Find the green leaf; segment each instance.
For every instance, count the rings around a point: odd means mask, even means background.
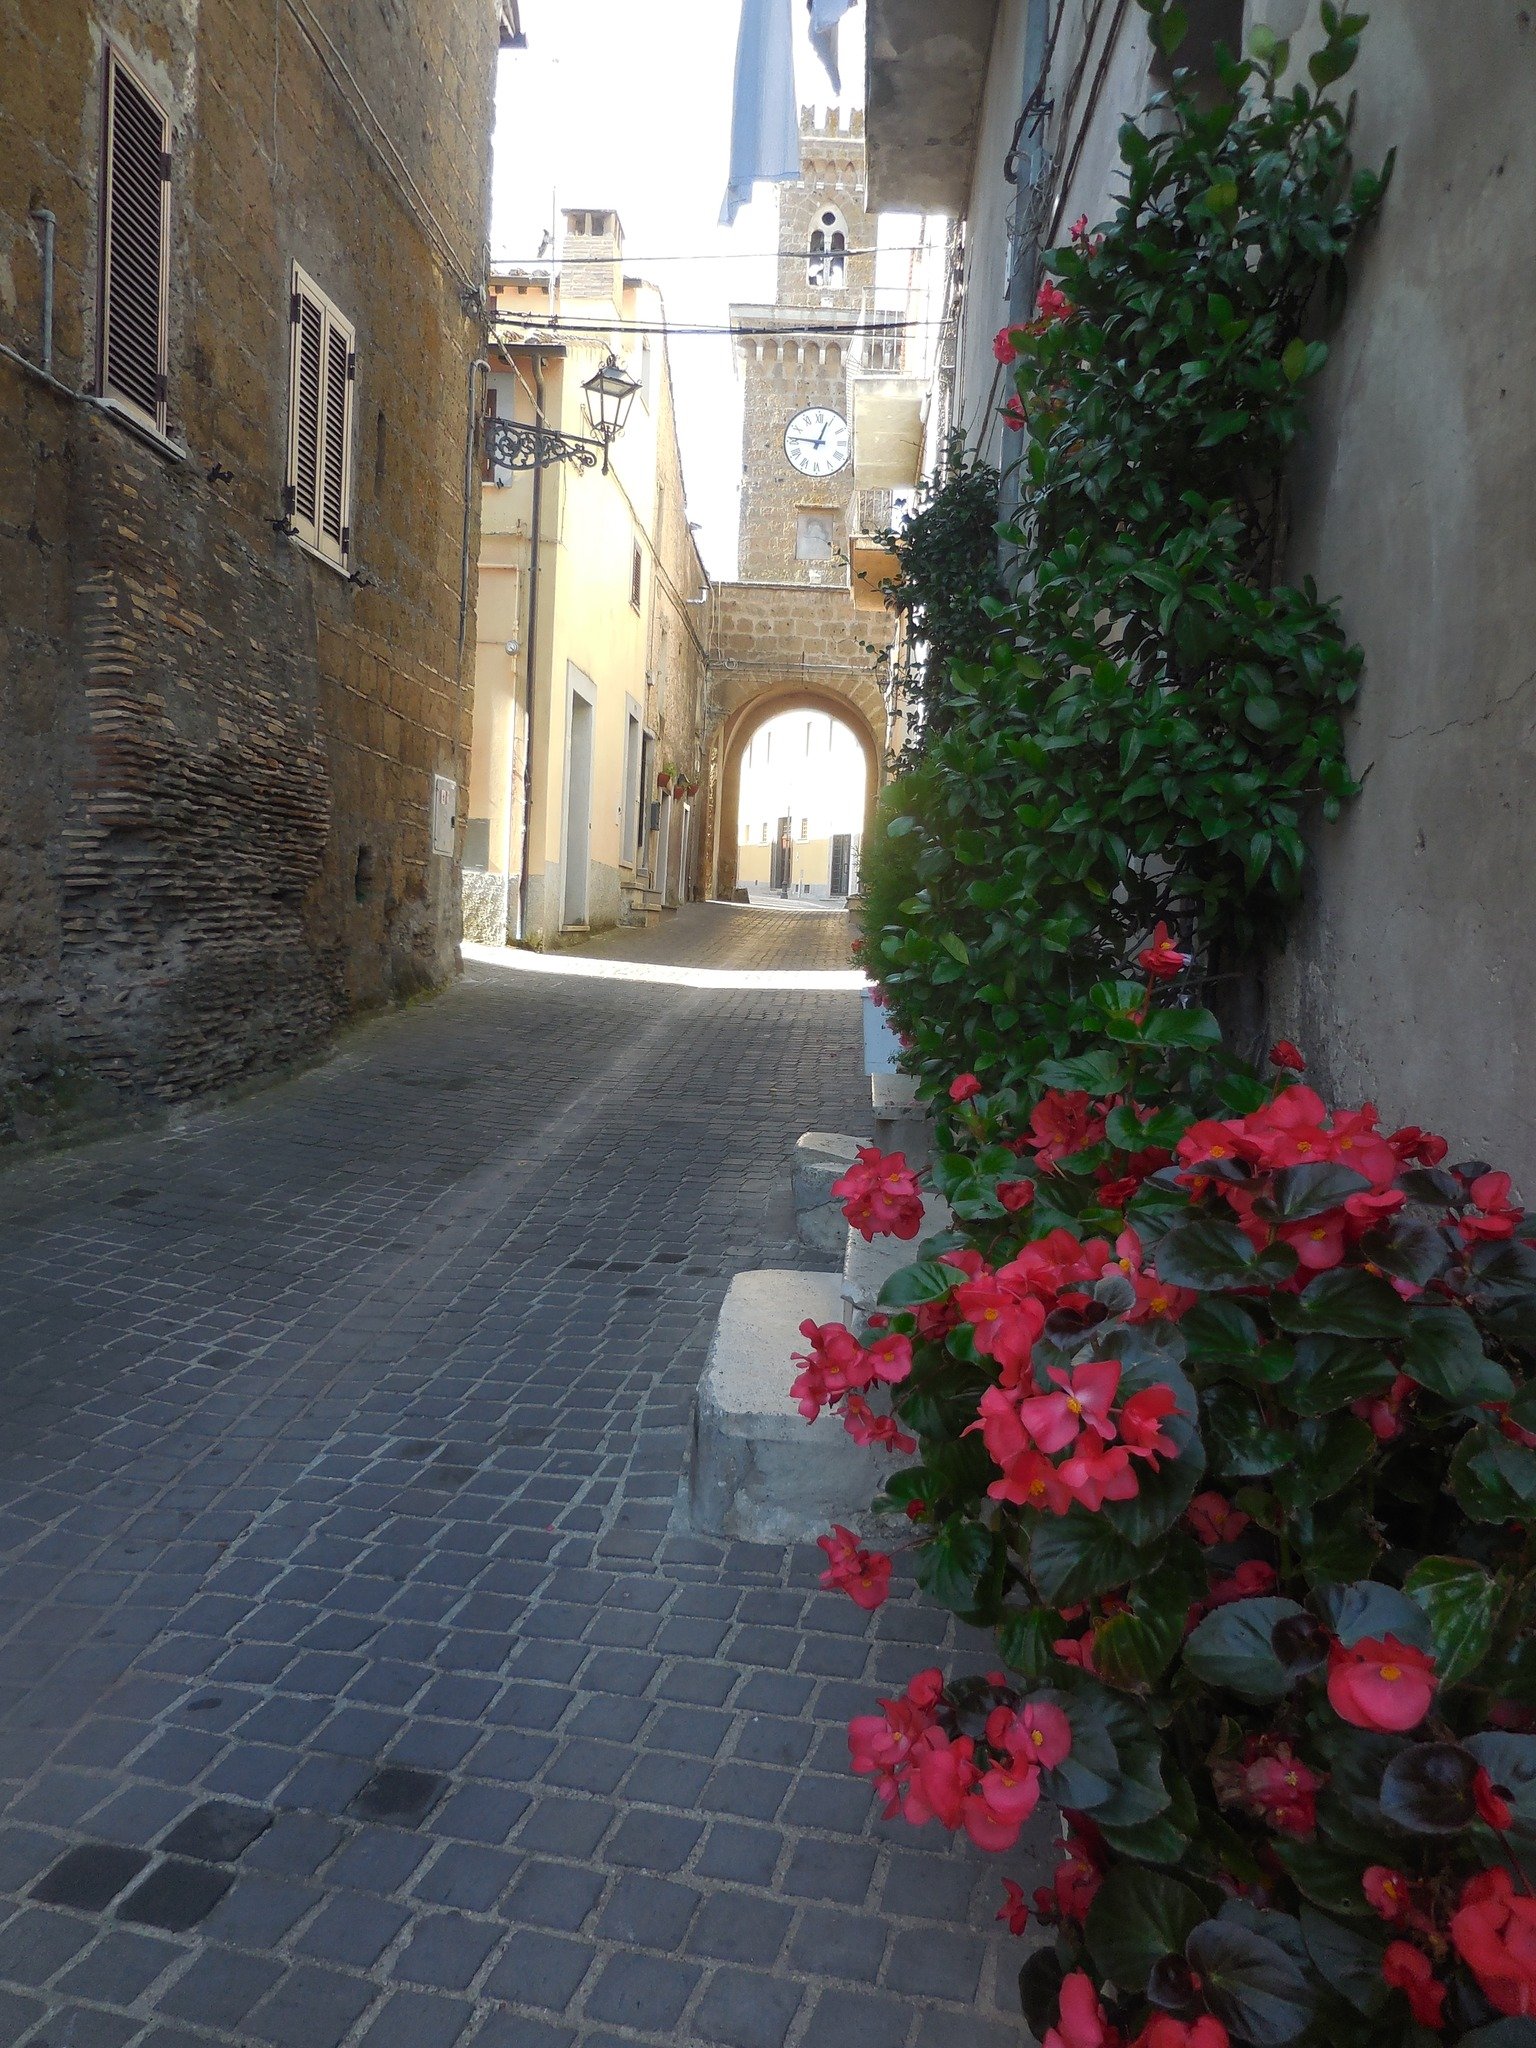
[[[1290,1462],[1296,1449],[1290,1432],[1267,1424],[1254,1396],[1245,1389],[1223,1386],[1210,1390],[1204,1402],[1205,1435],[1212,1466],[1218,1476],[1232,1480],[1272,1475]]]
[[[1389,1389],[1396,1377],[1396,1366],[1376,1342],[1335,1337],[1309,1336],[1297,1340],[1294,1372],[1286,1384],[1285,1398],[1300,1416],[1318,1416],[1348,1406],[1354,1401]]]
[[[1267,1703],[1283,1697],[1296,1681],[1296,1674],[1286,1668],[1272,1645],[1275,1625],[1286,1619],[1305,1618],[1305,1610],[1295,1602],[1278,1596],[1264,1596],[1228,1603],[1204,1617],[1184,1645],[1183,1666],[1206,1684],[1231,1690],[1256,1703]]]
[[[1175,3],[1165,7],[1155,21],[1155,31],[1159,47],[1165,55],[1174,55],[1188,34],[1188,18],[1185,6]]]
[[[936,1260],[923,1260],[901,1268],[887,1277],[880,1289],[879,1304],[886,1307],[907,1307],[943,1299],[963,1277],[959,1269]]]
[[[1526,1518],[1536,1503],[1536,1458],[1529,1450],[1502,1437],[1491,1428],[1481,1426],[1466,1431],[1451,1459],[1450,1471],[1451,1488],[1469,1515],[1479,1521],[1494,1522]]]
[[[1142,1992],[1153,1966],[1167,1956],[1182,1954],[1189,1935],[1206,1918],[1206,1908],[1196,1892],[1165,1873],[1128,1864],[1112,1868],[1093,1899],[1084,1930],[1090,1954],[1103,1975],[1125,1991]]]
[[[1318,1609],[1329,1628],[1347,1647],[1366,1637],[1380,1639],[1390,1634],[1417,1649],[1428,1651],[1433,1643],[1427,1614],[1404,1592],[1377,1580],[1359,1580],[1348,1584],[1320,1586],[1315,1596]]]
[[[1446,1742],[1414,1742],[1388,1760],[1381,1782],[1379,1801],[1382,1814],[1394,1824],[1417,1834],[1446,1836],[1461,1833],[1476,1817],[1474,1780],[1478,1766],[1476,1758],[1462,1745]]]
[[[1325,1417],[1303,1419],[1294,1430],[1292,1461],[1273,1475],[1274,1492],[1291,1508],[1309,1507],[1336,1494],[1367,1462],[1378,1447],[1368,1424],[1349,1413],[1336,1413]]]
[[[1192,1968],[1200,1974],[1205,2005],[1238,2039],[1259,2048],[1280,2048],[1303,2033],[1313,2017],[1317,2001],[1315,1989],[1299,1965],[1275,1942],[1231,1922],[1210,1919],[1194,1929],[1186,1941],[1185,1954]]]
[[[1255,1254],[1251,1242],[1234,1226],[1215,1218],[1201,1217],[1171,1229],[1157,1246],[1155,1258],[1156,1272],[1165,1283],[1201,1291],[1234,1287],[1252,1283]]]
[[[1065,1517],[1050,1517],[1039,1522],[1030,1541],[1029,1574],[1041,1598],[1055,1606],[1072,1605],[1124,1585],[1137,1569],[1137,1552],[1104,1517],[1073,1508]]]
[[[1454,1683],[1472,1674],[1489,1651],[1498,1603],[1498,1588],[1481,1567],[1466,1559],[1444,1556],[1424,1557],[1405,1578],[1404,1589],[1424,1611],[1429,1622],[1438,1676],[1442,1684]]]
[[[1414,1381],[1455,1406],[1472,1406],[1488,1400],[1510,1399],[1516,1388],[1501,1364],[1486,1355],[1478,1328],[1466,1311],[1455,1307],[1417,1308],[1412,1312],[1402,1369]]]
[[[1376,1941],[1303,1902],[1299,1917],[1307,1952],[1320,1975],[1358,2011],[1370,2019],[1380,2015],[1390,1993],[1380,1971],[1386,1944]]]
[[[1051,1644],[1062,1635],[1064,1625],[1056,1609],[1033,1606],[1025,1610],[1008,1609],[997,1629],[998,1651],[1008,1667],[1034,1683],[1046,1678],[1057,1665]]]
[[[970,955],[964,943],[951,931],[940,934],[940,943],[951,956],[962,966],[970,965]]]
[[[1270,1304],[1278,1325],[1297,1333],[1314,1332],[1360,1338],[1400,1339],[1408,1329],[1408,1310],[1388,1282],[1356,1269],[1343,1268],[1319,1274],[1294,1300],[1280,1295]]]
[[[1283,373],[1291,384],[1297,383],[1305,373],[1307,364],[1307,343],[1299,337],[1289,343],[1281,357]]]
[[[1151,1686],[1168,1667],[1183,1641],[1190,1603],[1201,1590],[1181,1571],[1166,1567],[1132,1591],[1129,1611],[1117,1612],[1096,1627],[1094,1643],[1094,1661],[1097,1672],[1109,1684],[1132,1688]]]
[[[1362,1866],[1357,1858],[1340,1855],[1320,1839],[1306,1840],[1276,1840],[1272,1849],[1287,1869],[1304,1898],[1332,1913],[1368,1916],[1374,1911],[1364,1897],[1361,1880]]]
[[[1278,1221],[1289,1223],[1301,1221],[1341,1206],[1349,1195],[1366,1191],[1372,1186],[1368,1179],[1349,1168],[1328,1162],[1317,1162],[1284,1168],[1274,1175],[1269,1201]]]
[[[1147,1020],[1141,1035],[1144,1044],[1161,1047],[1201,1048],[1219,1044],[1221,1040],[1220,1026],[1211,1012],[1201,1009],[1175,1010],[1153,1010]]]
[[[916,1566],[917,1581],[940,1602],[962,1616],[976,1608],[979,1585],[993,1562],[994,1543],[1002,1542],[988,1529],[959,1515],[951,1517],[919,1551]]]

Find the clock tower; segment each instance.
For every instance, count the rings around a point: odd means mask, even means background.
[[[732,321],[745,395],[739,574],[743,581],[847,586],[847,510],[852,490],[850,383],[869,351],[870,337],[833,331],[865,326],[874,314],[875,218],[866,210],[865,143],[862,110],[843,116],[835,109],[824,119],[801,112],[801,180],[780,188],[778,278],[773,304],[732,306]]]

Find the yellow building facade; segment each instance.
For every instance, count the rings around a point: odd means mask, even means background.
[[[568,210],[558,265],[493,278],[493,333],[487,399],[490,418],[523,429],[542,422],[546,462],[531,469],[531,437],[491,436],[483,469],[477,661],[464,877],[464,937],[494,943],[556,944],[562,933],[603,928],[674,906],[698,889],[707,674],[704,628],[708,583],[687,520],[661,297],[654,287],[624,275],[621,225],[612,210]],[[638,387],[604,469],[584,385],[612,357]]]

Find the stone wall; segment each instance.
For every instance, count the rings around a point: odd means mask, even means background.
[[[453,860],[429,850],[432,777],[462,775],[468,709],[458,614],[468,365],[480,349],[474,298],[486,217],[496,21],[485,0],[295,0],[315,33],[263,0],[59,0],[47,9],[0,0],[7,83],[0,95],[0,343],[36,361],[40,343],[40,206],[58,217],[54,387],[0,355],[0,1083],[0,1134],[32,1134],[77,1111],[105,1114],[166,1103],[282,1065],[316,1047],[347,1013],[440,982],[455,969],[459,901]],[[134,59],[173,117],[168,441],[164,447],[80,395],[94,385],[101,75],[108,34]],[[279,534],[288,431],[289,278],[297,260],[357,326],[349,579]]]

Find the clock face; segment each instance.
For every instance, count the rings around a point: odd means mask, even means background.
[[[847,422],[836,411],[822,407],[812,407],[801,411],[791,419],[785,431],[784,444],[789,461],[800,473],[813,477],[828,477],[845,466],[849,457],[849,432]]]

